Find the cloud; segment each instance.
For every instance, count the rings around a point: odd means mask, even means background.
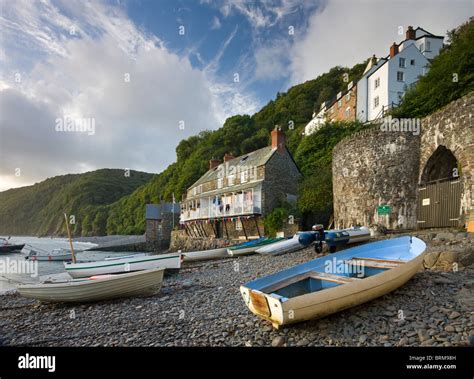
[[[308,79],[312,79],[337,65],[350,66],[363,61],[374,54],[378,56],[387,56],[390,46],[394,41],[399,42],[404,39],[404,35],[397,34],[401,25],[404,29],[409,25],[420,26],[436,35],[445,35],[446,31],[455,27],[468,19],[473,12],[472,0],[442,1],[438,0],[430,1],[426,0],[414,1],[357,1],[329,0],[325,6],[316,10],[310,17],[308,29],[304,32],[294,34],[295,42],[290,52],[291,60],[291,84],[300,83]]]
[[[258,47],[255,51],[255,67],[254,80],[271,80],[286,77],[288,73],[287,63],[289,59],[288,52],[290,48],[290,43],[286,40],[279,40],[269,45],[265,45]]]
[[[212,21],[211,24],[211,30],[216,30],[221,28],[221,24],[220,19],[216,16],[214,16]]]
[[[14,51],[14,42],[16,37],[23,41],[25,47],[32,47],[40,52],[41,59],[37,59],[36,52],[25,56],[25,60],[34,62],[30,70],[25,70],[20,83],[15,82],[13,75],[19,60],[14,61],[0,81],[0,127],[1,139],[0,190],[32,183],[55,175],[85,171],[104,167],[127,168],[159,173],[175,159],[175,148],[179,141],[206,129],[214,129],[220,126],[225,118],[237,111],[252,109],[256,101],[251,94],[242,93],[235,86],[217,81],[212,70],[206,71],[194,69],[187,56],[180,56],[166,49],[159,39],[138,30],[117,8],[105,8],[99,3],[68,3],[68,13],[79,14],[74,20],[78,33],[70,37],[68,27],[73,22],[61,16],[55,20],[60,11],[44,2],[38,4],[38,8],[21,8],[10,11],[8,30],[4,39],[10,41],[9,47],[3,46],[1,50]],[[65,118],[94,120],[95,132],[92,136],[87,133],[56,131],[56,120]],[[45,28],[55,30],[50,41],[42,41]],[[50,20],[47,26],[38,21],[44,18]],[[4,27],[5,19],[0,19],[0,27]],[[21,176],[14,176],[19,167]],[[88,29],[92,22],[94,29]]]

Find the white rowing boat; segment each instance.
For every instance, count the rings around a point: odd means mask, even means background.
[[[96,275],[113,274],[143,270],[147,270],[161,267],[170,270],[177,270],[181,268],[182,255],[179,253],[173,253],[169,254],[151,255],[140,254],[118,257],[106,258],[105,260],[101,261],[74,263],[64,263],[65,269],[66,271],[71,277],[76,278],[88,277]]]
[[[28,255],[24,258],[29,260],[38,261],[72,261],[72,254],[70,250],[60,248],[49,251],[41,250],[37,248],[26,247],[23,249]]]
[[[328,255],[294,267],[250,282],[240,287],[244,302],[253,313],[271,322],[275,328],[285,325],[325,316],[369,301],[396,289],[408,281],[419,269],[424,259],[425,243],[418,238],[406,236],[367,244],[351,248],[334,254]]]
[[[292,238],[287,239],[256,249],[255,252],[259,254],[268,255],[279,255],[287,253],[296,251],[304,248],[306,246],[300,243],[299,234],[295,234]]]
[[[151,294],[158,291],[162,286],[164,268],[140,271],[136,272],[120,274],[96,276],[82,279],[73,279],[66,281],[49,281],[38,284],[22,284],[17,287],[19,294],[24,297],[36,299],[45,302],[88,302],[112,299],[133,296]]]
[[[187,252],[182,253],[183,257],[183,261],[187,262],[198,261],[217,259],[224,258],[228,257],[227,252],[227,248],[216,248],[218,249],[205,250],[201,251]]]
[[[247,255],[255,253],[256,250],[262,247],[270,245],[283,240],[283,238],[259,238],[259,239],[236,245],[227,248],[228,255],[233,257]]]

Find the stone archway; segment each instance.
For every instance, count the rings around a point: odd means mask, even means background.
[[[460,173],[459,174],[458,162],[454,154],[444,146],[440,145],[434,152],[427,161],[423,169],[420,182],[423,183],[427,183],[436,181],[447,180],[459,177]]]

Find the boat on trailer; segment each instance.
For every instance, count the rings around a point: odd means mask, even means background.
[[[45,302],[91,302],[126,297],[152,294],[160,290],[162,284],[164,269],[161,268],[150,270],[146,270],[128,273],[109,275],[102,275],[79,279],[72,279],[65,281],[46,281],[42,283],[32,284],[22,284],[17,286],[19,294],[24,297],[36,299]]]
[[[256,315],[271,322],[275,328],[307,320],[323,317],[366,302],[386,294],[405,284],[419,269],[423,261],[426,245],[422,240],[415,237],[406,236],[371,243],[355,247],[322,257],[280,272],[247,283],[239,288],[247,308]]]
[[[90,277],[95,275],[114,274],[152,269],[161,267],[168,270],[179,270],[181,266],[182,254],[178,253],[170,253],[172,254],[149,255],[143,254],[139,254],[117,257],[106,258],[105,260],[99,261],[72,263],[64,263],[65,269],[70,276],[74,278]]]
[[[260,248],[280,241],[284,239],[282,236],[278,238],[261,238],[251,241],[237,245],[227,248],[228,255],[233,256],[239,256],[251,254],[255,253],[256,250]]]

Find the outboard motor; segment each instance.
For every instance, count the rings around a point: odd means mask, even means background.
[[[325,239],[325,235],[324,228],[322,224],[315,224],[317,225],[313,225],[312,230],[314,232],[315,244],[315,252],[319,254],[322,252],[323,242]]]

